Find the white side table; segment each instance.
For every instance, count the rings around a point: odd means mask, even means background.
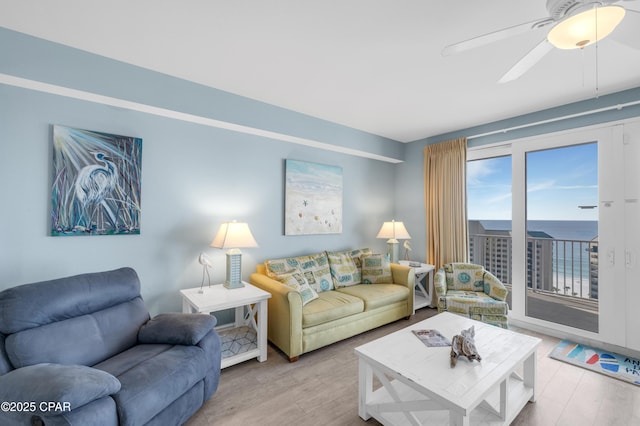
[[[267,300],[271,294],[243,281],[245,287],[234,289],[228,289],[220,284],[204,287],[204,293],[200,293],[200,287],[180,290],[183,300],[183,313],[208,313],[235,308],[235,320],[233,324],[216,327],[222,339],[222,356],[221,369],[256,357],[260,363],[267,360]]]
[[[402,259],[399,263],[406,266],[410,266],[414,269],[415,277],[414,302],[414,310],[425,307],[432,307],[431,301],[434,289],[433,279],[434,269],[435,269],[434,265],[420,263],[420,266],[411,266],[410,263],[412,264],[416,263],[408,261]],[[428,277],[424,286],[422,283],[423,278],[428,275]]]

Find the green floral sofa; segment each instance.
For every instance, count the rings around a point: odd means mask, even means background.
[[[413,312],[413,292],[415,275],[409,267],[397,264],[390,264],[384,255],[371,253],[370,248],[337,252],[324,252],[311,255],[271,260],[259,264],[250,278],[251,284],[271,293],[272,297],[268,301],[268,339],[286,354],[291,362],[296,361],[300,355],[402,318],[409,318]]]
[[[439,270],[434,277],[434,283],[437,299],[438,312],[447,311],[463,315],[467,317],[504,328],[508,328],[508,306],[506,302],[508,291],[504,285],[492,274],[479,265],[467,263],[449,263]]]

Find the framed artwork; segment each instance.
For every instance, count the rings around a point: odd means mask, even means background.
[[[325,234],[342,233],[342,209],[343,177],[342,168],[335,166],[292,160],[286,160],[285,173],[285,235]]]
[[[123,235],[140,234],[141,194],[141,169],[142,139],[53,125],[53,165],[51,227],[51,236],[106,235]]]

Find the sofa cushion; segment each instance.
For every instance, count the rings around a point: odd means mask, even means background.
[[[316,291],[310,286],[302,273],[298,272],[289,273],[278,275],[275,279],[292,288],[293,288],[299,292],[302,298],[303,306],[313,300],[317,299],[318,295]]]
[[[9,334],[67,319],[93,313],[128,301],[140,296],[140,284],[136,272],[130,268],[122,268],[111,271],[86,274],[18,286],[0,292],[0,333]]]
[[[140,296],[127,302],[92,313],[58,321],[12,334],[6,337],[5,346],[8,357],[15,368],[42,363],[89,365],[102,361],[135,345],[140,326],[149,320],[149,314],[142,300]]]
[[[189,313],[164,313],[156,316],[141,327],[138,333],[138,343],[161,344],[196,345],[216,324],[216,317],[208,314]]]
[[[318,254],[265,261],[268,276],[275,279],[279,275],[297,271],[302,273],[311,287],[312,287],[317,293],[334,289],[329,266],[329,261],[325,252]]]
[[[138,345],[93,367],[109,372],[116,376],[122,385],[121,391],[112,396],[116,402],[121,425],[143,425],[204,378],[208,367],[212,361],[206,358],[205,352],[199,346],[163,345]]]
[[[364,304],[363,300],[348,294],[336,290],[319,293],[317,299],[304,306],[302,312],[302,327],[304,328],[326,323],[338,319],[359,313],[364,311]]]
[[[121,387],[120,382],[113,375],[101,370],[85,366],[52,364],[47,363],[33,365],[11,371],[0,377],[0,401],[7,401],[34,402],[33,409],[28,410],[34,413],[59,414],[74,409],[78,409],[86,404],[119,391]],[[61,403],[50,407],[45,405],[43,411],[41,403]]]
[[[352,257],[349,252],[326,252],[329,262],[331,275],[333,280],[334,287],[337,288],[360,284],[362,280],[361,271]]]
[[[362,282],[366,284],[388,283],[392,283],[393,280],[389,262],[385,254],[366,254],[361,256],[362,264]]]
[[[466,315],[475,314],[504,315],[508,315],[508,306],[506,302],[496,300],[481,291],[473,291],[449,290],[445,297],[441,297],[439,301],[439,307],[442,306],[442,309],[447,311]]]
[[[404,286],[393,284],[379,284],[375,285],[362,284],[338,289],[336,291],[356,297],[364,301],[365,312],[380,307],[390,305],[397,302],[406,302],[409,296],[409,289]]]

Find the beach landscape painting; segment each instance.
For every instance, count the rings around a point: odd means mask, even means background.
[[[54,125],[53,130],[53,169],[51,209],[51,236],[102,235],[127,235],[140,234],[141,193],[141,169],[142,139]]]
[[[342,232],[342,210],[343,176],[341,167],[294,160],[286,160],[285,173],[285,235],[329,234]]]

